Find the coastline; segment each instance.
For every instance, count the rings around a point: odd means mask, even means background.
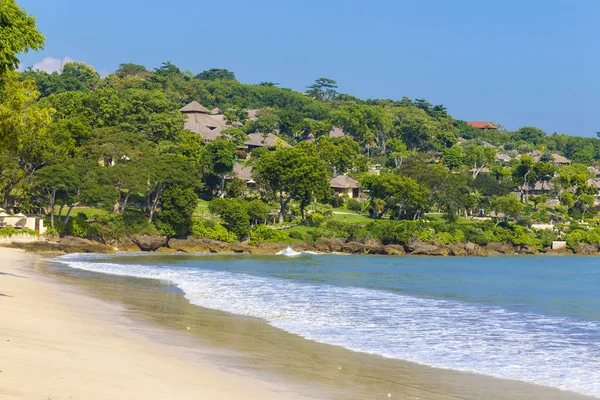
[[[138,331],[148,330],[157,334],[161,332],[148,326],[142,328],[128,323],[122,308],[117,305],[86,296],[66,288],[54,279],[48,279],[33,270],[40,268],[41,258],[17,250],[0,248],[0,355],[0,399],[102,399],[113,398],[184,399],[208,398],[221,399],[299,399],[308,398],[288,391],[286,387],[267,380],[260,380],[222,369],[205,359],[194,359],[186,357],[173,346],[169,346],[147,339]]]
[[[204,377],[226,385],[227,390],[211,398],[251,398],[246,389],[266,390],[256,398],[281,398],[262,379],[278,388],[297,388],[286,392],[285,398],[301,398],[299,392],[309,387],[313,391],[307,398],[338,398],[359,399],[375,394],[375,398],[386,398],[392,392],[395,398],[446,399],[460,398],[465,399],[586,399],[590,397],[525,383],[454,371],[431,368],[417,364],[354,352],[338,347],[315,343],[272,327],[265,322],[190,305],[180,292],[163,282],[133,278],[119,278],[101,274],[76,276],[38,263],[34,272],[24,264],[32,262],[33,256],[8,250],[12,255],[19,254],[21,267],[10,267],[15,275],[25,276],[38,287],[37,293],[51,294],[50,299],[61,299],[62,314],[44,314],[44,318],[62,318],[66,314],[76,317],[79,324],[101,328],[96,334],[97,339],[115,335],[123,340],[119,342],[106,342],[103,349],[128,349],[124,354],[135,358],[141,342],[147,345],[155,358],[177,361],[185,373],[176,376],[171,385],[183,390],[194,387],[194,397],[199,393],[193,383]],[[54,353],[44,347],[36,354],[41,364]],[[16,304],[19,314],[33,316],[41,311],[23,309],[24,304]],[[106,351],[86,358],[96,364],[95,357],[106,363]],[[41,329],[35,343],[44,343],[49,340]],[[41,295],[38,306],[47,308],[48,296]],[[82,342],[84,348],[97,346],[95,341]],[[19,297],[35,295],[31,292],[19,290]],[[196,398],[184,393],[169,398]],[[5,259],[6,250],[0,248],[0,258]],[[193,369],[195,378],[184,380]],[[123,385],[119,375],[111,378]],[[230,391],[243,387],[243,393]],[[0,275],[2,281],[12,275]],[[87,379],[96,380],[95,373]],[[161,361],[157,371],[166,363]],[[7,286],[2,284],[4,295]],[[28,398],[20,396],[7,398]]]

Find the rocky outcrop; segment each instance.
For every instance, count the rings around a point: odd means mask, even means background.
[[[130,238],[142,251],[155,251],[161,247],[165,247],[168,243],[168,239],[166,236],[152,235],[140,235]]]
[[[516,249],[512,246],[508,244],[504,243],[489,243],[485,246],[485,250],[489,253],[487,254],[513,254],[517,253]]]
[[[121,240],[115,245],[118,249],[118,251],[123,252],[140,252],[142,251],[140,247],[131,239],[130,238],[126,238]]]
[[[596,245],[584,243],[577,246],[573,249],[574,253],[578,255],[597,255],[598,253],[598,246]]]
[[[450,253],[449,249],[445,246],[440,246],[433,244],[427,243],[420,240],[412,240],[407,246],[407,247],[411,254],[416,255],[444,256]]]
[[[116,249],[112,247],[95,241],[69,236],[65,236],[55,241],[47,241],[32,243],[14,243],[13,247],[19,248],[36,253],[55,253],[59,254],[82,253],[92,253],[111,254],[116,252]]]

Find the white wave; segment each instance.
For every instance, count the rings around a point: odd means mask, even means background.
[[[351,350],[411,361],[436,367],[466,371],[533,383],[600,397],[600,321],[578,321],[573,319],[518,312],[456,301],[420,298],[370,289],[314,284],[242,274],[185,267],[146,265],[127,265],[97,261],[98,256],[70,256],[59,260],[74,268],[109,274],[158,279],[175,283],[185,294],[191,304],[264,319],[273,326],[318,342],[342,346]]]
[[[303,252],[299,252],[292,249],[292,247],[287,247],[286,249],[278,252],[277,255],[283,255],[289,257],[293,257],[298,256],[303,254]]]

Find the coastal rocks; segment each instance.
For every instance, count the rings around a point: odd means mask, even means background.
[[[598,253],[598,247],[595,245],[584,243],[575,247],[574,250],[575,254],[580,255],[597,255]]]
[[[384,246],[383,250],[386,255],[392,255],[396,256],[399,255],[403,255],[406,253],[404,247],[399,245],[386,245],[388,246]]]
[[[131,238],[134,243],[143,251],[156,251],[158,248],[166,246],[168,242],[168,238],[166,236],[152,235],[138,235],[140,236],[135,236]]]
[[[516,252],[515,248],[512,246],[508,244],[504,243],[489,243],[485,248],[485,250],[489,253],[494,254],[492,253],[507,254],[515,254]]]
[[[522,246],[517,253],[522,254],[534,255],[539,253],[537,249],[535,247],[531,246]]]
[[[94,241],[70,236],[66,236],[54,241],[48,241],[32,243],[16,243],[12,245],[14,247],[37,253],[58,253],[62,254],[79,253],[90,253],[111,254],[116,252],[114,248],[110,246]]]
[[[127,238],[120,240],[116,245],[116,246],[120,252],[140,252],[142,251],[140,247],[129,238]]]
[[[412,255],[418,255],[443,256],[450,254],[448,247],[442,247],[432,244],[424,242],[420,240],[412,240],[407,246]]]

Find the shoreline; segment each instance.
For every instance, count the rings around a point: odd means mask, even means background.
[[[203,357],[193,359],[177,349],[177,343],[160,343],[147,337],[166,335],[164,328],[132,324],[123,307],[82,294],[77,290],[71,290],[56,277],[43,276],[38,272],[43,262],[40,258],[17,250],[0,248],[0,355],[0,399],[102,399],[113,398],[180,399],[212,398],[217,399],[308,399],[285,386],[267,379],[261,380],[223,368]]]
[[[300,242],[288,243],[264,243],[253,245],[239,242],[233,243],[223,242],[207,239],[199,239],[190,237],[186,239],[170,239],[159,236],[143,236],[109,244],[70,236],[59,238],[42,240],[31,242],[10,242],[6,247],[21,249],[34,253],[49,254],[93,253],[110,254],[119,252],[136,253],[189,253],[272,255],[291,247],[296,251],[316,252],[322,254],[372,255],[395,256],[479,257],[485,257],[501,255],[516,255],[533,256],[538,255],[561,256],[600,256],[600,249],[585,245],[579,246],[575,251],[565,248],[557,250],[547,249],[538,250],[530,246],[515,246],[503,243],[490,243],[486,245],[478,245],[470,242],[450,245],[428,243],[417,240],[405,245],[385,245],[374,243],[348,242],[344,240],[323,238],[313,243]]]
[[[447,399],[479,399],[484,398],[507,399],[592,399],[585,396],[527,383],[450,370],[437,369],[409,362],[354,352],[338,347],[313,342],[270,326],[265,322],[192,305],[184,299],[181,291],[158,281],[134,278],[122,278],[101,274],[86,274],[82,277],[75,277],[56,268],[38,267],[33,279],[44,280],[44,274],[59,283],[45,282],[56,290],[61,289],[83,301],[78,307],[87,314],[96,315],[86,299],[109,305],[102,322],[109,325],[121,324],[126,333],[132,331],[140,332],[152,342],[160,342],[165,356],[175,354],[193,364],[190,350],[194,350],[196,359],[228,371],[235,371],[233,378],[248,379],[254,382],[262,377],[269,377],[268,381],[278,381],[278,386],[299,388],[306,383],[328,395],[321,398],[360,398],[377,393],[374,398],[387,398],[387,393],[393,393],[394,398]],[[244,392],[244,396],[231,398],[252,398]],[[4,257],[4,250],[0,249],[0,257]],[[308,398],[317,398],[315,392]],[[214,398],[230,398],[219,395]]]

